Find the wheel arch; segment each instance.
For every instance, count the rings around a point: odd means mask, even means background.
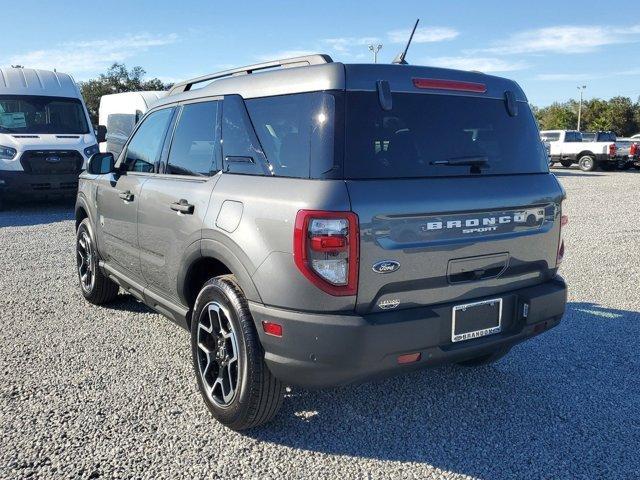
[[[93,226],[93,219],[91,214],[91,210],[88,206],[86,201],[83,196],[79,196],[76,201],[75,210],[75,230],[77,230],[81,222],[87,217]]]
[[[586,150],[579,152],[576,158],[577,161],[579,161],[582,157],[587,155],[593,157],[594,161],[595,159],[595,154],[592,152],[588,150]]]
[[[217,241],[203,238],[200,242],[200,248],[188,254],[181,267],[178,278],[178,291],[182,301],[191,309],[202,286],[206,281],[213,277],[226,274],[233,274],[241,288],[247,300],[261,302],[261,299],[249,272],[242,262],[228,247]]]

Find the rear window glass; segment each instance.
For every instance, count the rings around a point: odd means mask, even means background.
[[[394,93],[392,109],[385,112],[380,106],[377,94],[370,92],[346,92],[346,138],[344,168],[346,178],[402,178],[461,175],[470,175],[472,167],[458,163],[468,161],[480,161],[486,163],[481,168],[482,174],[547,173],[547,157],[539,138],[535,121],[527,104],[521,101],[518,115],[510,116],[503,100],[468,96]]]

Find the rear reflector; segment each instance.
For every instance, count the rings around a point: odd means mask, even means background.
[[[472,82],[439,79],[419,78],[413,78],[413,84],[416,88],[427,89],[436,89],[443,90],[462,91],[480,93],[485,93],[487,89],[485,84]]]
[[[547,322],[543,322],[543,323],[536,324],[533,330],[535,334],[540,333],[545,330],[547,326]]]
[[[266,334],[278,337],[282,337],[283,331],[282,326],[279,324],[273,322],[263,321],[262,324],[263,329]]]
[[[419,361],[421,358],[421,354],[422,353],[418,352],[416,353],[404,354],[397,357],[397,360],[398,364],[404,364],[413,363]]]
[[[561,239],[561,241],[557,254],[557,260],[556,264],[557,266],[561,264],[564,256],[565,252],[564,240]]]

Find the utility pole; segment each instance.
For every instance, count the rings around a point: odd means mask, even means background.
[[[583,99],[583,92],[585,88],[586,90],[586,85],[582,85],[577,87],[580,93],[579,107],[578,116],[577,130],[580,131],[581,125],[581,114]]]
[[[369,49],[373,54],[374,63],[377,63],[377,58],[378,52],[382,49],[383,45],[382,44],[378,44],[375,46],[371,44],[369,44],[368,47]]]

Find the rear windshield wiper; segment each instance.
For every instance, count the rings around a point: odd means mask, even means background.
[[[432,165],[449,166],[478,166],[489,166],[488,157],[484,156],[470,156],[468,157],[463,157],[453,158],[445,160],[439,160],[431,162]]]

